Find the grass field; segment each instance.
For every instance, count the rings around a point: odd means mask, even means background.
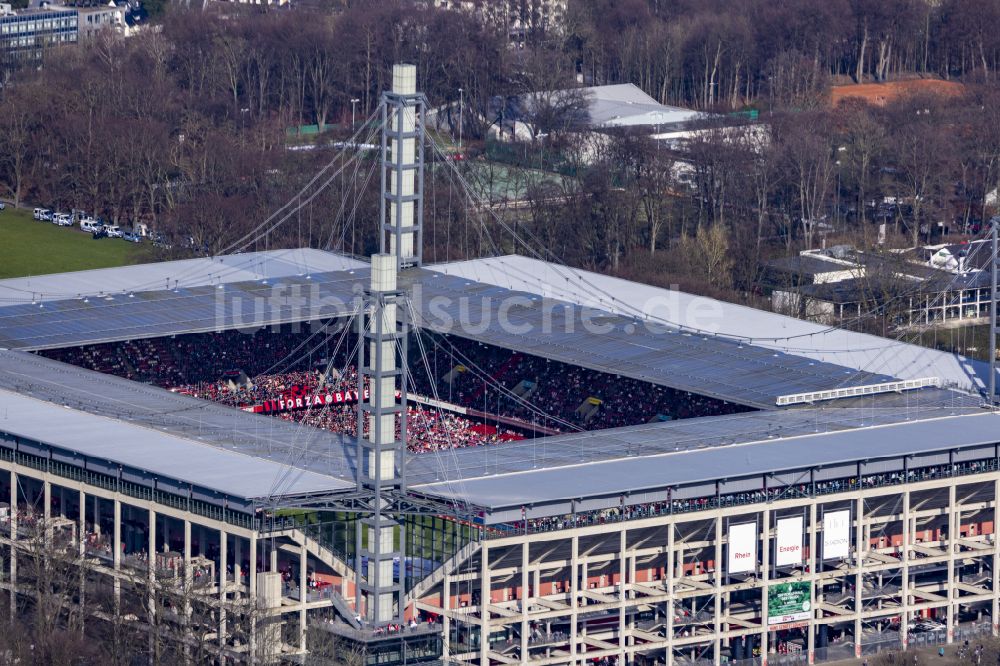
[[[61,272],[111,267],[140,262],[143,256],[143,245],[137,245],[118,239],[93,240],[89,234],[81,232],[78,227],[58,227],[50,223],[33,221],[31,210],[8,208],[0,213],[0,279]]]

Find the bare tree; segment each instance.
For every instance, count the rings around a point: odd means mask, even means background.
[[[34,107],[38,100],[31,98],[37,88],[30,86],[25,88],[15,89],[5,97],[0,105],[0,170],[5,187],[13,199],[15,207],[20,205],[26,180],[31,167],[34,148],[32,144],[36,130]]]
[[[835,165],[833,139],[830,133],[830,124],[822,113],[807,115],[801,114],[774,125],[774,139],[780,146],[781,155],[791,177],[798,206],[797,212],[802,229],[806,247],[811,250],[816,225],[825,218]]]

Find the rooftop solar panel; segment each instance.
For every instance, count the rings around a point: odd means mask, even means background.
[[[615,313],[418,268],[402,274],[399,285],[410,292],[417,326],[604,372],[625,376],[757,408],[774,409],[777,396],[890,381],[891,377],[706,332],[666,325],[622,313]],[[53,301],[36,305],[22,304],[0,308],[0,347],[38,350],[131,339],[236,329],[247,330],[284,323],[307,322],[345,316],[358,311],[360,295],[368,280],[366,269],[227,284],[215,287],[209,285],[94,298]]]
[[[274,250],[131,265],[125,266],[0,280],[0,306],[114,294],[178,287],[189,288],[195,286],[309,275],[313,273],[348,270],[364,267],[364,263],[350,257],[315,249],[302,248]]]
[[[410,484],[416,490],[438,496],[466,501],[478,506],[494,509],[666,488],[677,485],[751,476],[821,465],[826,466],[865,460],[993,444],[1000,438],[997,434],[1000,416],[988,411],[839,432],[811,433],[771,441],[767,438],[717,446],[593,461],[582,458],[570,466],[527,469],[506,473],[500,465],[492,470],[482,468],[477,475],[468,471],[455,477],[424,484]],[[598,440],[607,437],[607,433],[591,433]]]
[[[0,389],[0,406],[4,407],[0,427],[0,432],[28,439],[187,483],[240,498],[253,499],[293,494],[336,492],[354,488],[354,483],[298,467],[286,466],[274,461],[149,428],[143,425],[77,410]]]
[[[87,370],[32,354],[14,351],[0,351],[0,389],[113,420],[131,423],[223,450],[234,451],[266,460],[276,465],[294,466],[354,483],[353,445],[338,434],[248,412],[117,377]],[[72,438],[62,444],[71,447]]]

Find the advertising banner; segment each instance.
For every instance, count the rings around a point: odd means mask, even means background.
[[[259,405],[244,407],[245,411],[265,414],[332,405],[357,403],[359,394],[357,390],[347,390],[316,394],[291,395],[274,400],[268,400]],[[363,396],[365,400],[369,400],[369,390],[365,389]],[[400,397],[400,392],[396,390],[396,397]]]
[[[849,509],[845,509],[825,513],[823,517],[823,558],[827,560],[832,559],[844,559],[850,556],[850,543],[851,513]]]
[[[776,566],[800,565],[803,560],[802,542],[803,538],[803,516],[782,518],[777,521],[775,561]]]
[[[778,583],[769,585],[767,599],[767,621],[769,626],[800,622],[809,620],[811,616],[811,581],[794,581],[786,583]]]
[[[727,570],[730,574],[756,571],[757,559],[757,523],[744,523],[742,524],[730,524],[728,532],[728,566]]]

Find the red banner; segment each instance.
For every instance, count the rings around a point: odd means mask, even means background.
[[[358,390],[347,390],[325,393],[298,395],[288,395],[279,399],[265,401],[259,405],[244,407],[244,411],[259,413],[271,413],[341,404],[350,404],[358,402]],[[364,400],[369,399],[369,392],[366,388],[364,392]],[[399,397],[398,390],[395,397]]]

